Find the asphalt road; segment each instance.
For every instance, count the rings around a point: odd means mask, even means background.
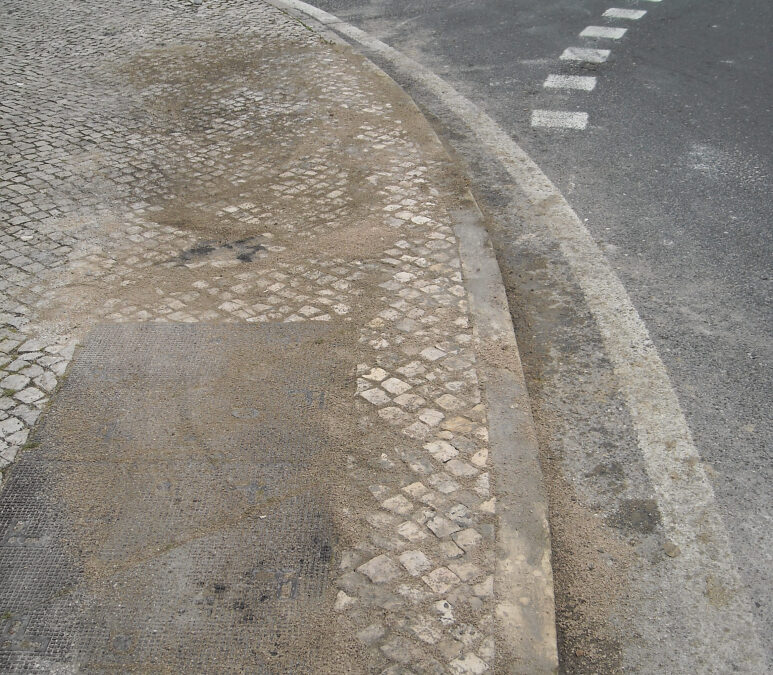
[[[771,390],[772,159],[773,93],[771,36],[773,5],[765,0],[728,3],[717,0],[601,1],[486,0],[477,2],[320,0],[314,4],[369,32],[434,71],[484,110],[524,148],[561,191],[583,221],[628,292],[667,369],[700,454],[705,462],[735,560],[769,660],[773,651],[773,527],[770,406]],[[661,531],[658,506],[616,378],[592,314],[555,242],[539,230],[527,206],[519,205],[505,176],[445,111],[416,95],[448,145],[468,166],[473,190],[492,220],[491,230],[508,290],[538,426],[550,492],[562,668],[567,671],[709,672],[719,667],[711,654],[694,654],[700,619],[679,612],[679,588],[667,569],[672,555]],[[584,130],[536,129],[530,123],[534,109],[588,112],[588,125]],[[571,46],[610,49],[607,62],[588,67],[558,59]],[[593,91],[545,89],[543,83],[549,74],[597,77]],[[579,38],[587,25],[626,27],[628,31],[620,40]],[[601,14],[611,6],[648,11],[641,19],[605,19]]]

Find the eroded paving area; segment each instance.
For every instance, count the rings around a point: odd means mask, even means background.
[[[485,409],[480,397],[473,336],[450,214],[460,189],[437,142],[394,86],[344,49],[326,44],[307,28],[261,2],[17,2],[2,7],[0,119],[0,424],[3,485],[0,495],[0,662],[3,671],[137,671],[479,673],[494,669],[494,500],[490,483]]]

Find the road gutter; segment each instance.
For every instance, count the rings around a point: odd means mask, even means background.
[[[685,615],[695,621],[694,655],[698,663],[711,654],[717,667],[754,672],[765,671],[766,660],[730,546],[728,534],[718,510],[713,490],[667,371],[642,321],[623,285],[590,234],[562,194],[536,164],[493,119],[441,78],[395,49],[333,15],[299,0],[271,0],[276,7],[321,23],[323,35],[330,37],[331,30],[387,63],[451,111],[501,165],[540,215],[539,221],[559,245],[584,294],[602,336],[637,433],[639,447],[656,494],[664,529],[670,544],[680,551],[679,558],[672,561],[674,574],[680,579]],[[712,601],[718,592],[723,598],[722,604]]]

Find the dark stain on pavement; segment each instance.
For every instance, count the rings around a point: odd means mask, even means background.
[[[653,533],[661,521],[660,515],[655,499],[628,499],[621,501],[619,509],[614,520],[619,527],[632,530],[644,534]]]
[[[242,262],[248,263],[254,261],[257,254],[268,252],[260,237],[251,237],[237,240],[232,242],[202,241],[180,253],[177,260],[183,264],[193,261],[216,257],[232,257]]]

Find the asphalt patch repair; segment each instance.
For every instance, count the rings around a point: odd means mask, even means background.
[[[90,672],[201,672],[215,662],[220,672],[327,672],[344,666],[333,662],[347,651],[326,620],[335,596],[329,580],[337,549],[336,529],[329,500],[338,465],[339,434],[353,369],[345,360],[346,342],[333,326],[315,324],[223,325],[146,323],[98,326],[91,332],[27,450],[22,455],[0,497],[0,610],[2,617],[0,668],[3,672],[82,670]]]

